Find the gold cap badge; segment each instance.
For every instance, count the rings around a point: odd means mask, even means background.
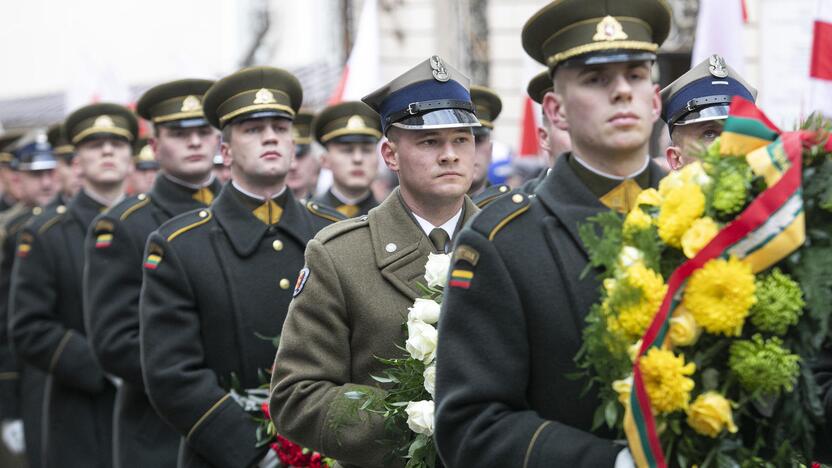
[[[348,119],[347,123],[346,128],[351,130],[356,129],[361,129],[366,127],[364,120],[358,115],[353,115]]]
[[[115,127],[115,123],[109,115],[102,115],[98,117],[94,122],[93,126],[99,128],[111,128]]]
[[[184,99],[181,107],[180,112],[192,112],[202,110],[202,106],[200,100],[196,96],[190,95]]]
[[[276,103],[273,93],[269,90],[265,88],[261,88],[256,94],[254,99],[253,104],[267,104]]]
[[[596,25],[596,33],[593,37],[593,41],[603,41],[624,40],[628,38],[628,36],[623,30],[621,23],[612,16],[607,15]]]

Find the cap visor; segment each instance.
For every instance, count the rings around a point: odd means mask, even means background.
[[[474,127],[482,126],[477,117],[469,111],[460,109],[442,109],[419,115],[406,118],[392,124],[392,126],[410,130],[421,130],[451,128]]]
[[[20,163],[17,170],[31,172],[35,171],[50,170],[55,169],[57,165],[57,161],[53,159],[46,160],[34,161],[30,163]]]
[[[328,141],[327,144],[332,143],[369,143],[374,144],[378,142],[378,138],[374,136],[370,135],[356,134],[351,134],[349,135],[342,135],[334,138]]]
[[[614,63],[652,61],[656,60],[656,54],[651,52],[635,50],[627,50],[617,49],[600,53],[596,52],[577,56],[561,62],[558,66],[584,66]]]
[[[265,110],[261,110],[243,114],[234,118],[224,125],[236,124],[248,120],[264,118],[282,118],[290,120],[294,120],[294,116],[286,112],[273,109],[269,109]]]
[[[722,120],[727,119],[730,107],[726,105],[721,105],[717,106],[713,106],[702,109],[696,112],[692,112],[686,115],[681,119],[673,124],[677,126],[682,126],[691,124],[716,120]]]
[[[176,120],[168,122],[157,124],[157,125],[166,127],[171,128],[192,128],[211,125],[206,119],[202,118],[192,118],[190,119]]]

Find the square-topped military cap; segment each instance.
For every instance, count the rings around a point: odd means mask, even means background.
[[[361,100],[367,104],[380,115],[383,132],[385,136],[391,126],[414,130],[419,130],[481,126],[475,114],[469,91],[470,80],[435,54]]]
[[[50,126],[47,132],[47,134],[49,141],[52,146],[53,152],[56,158],[61,158],[68,162],[72,160],[75,154],[75,150],[74,145],[70,144],[64,132],[63,125],[59,123]]]
[[[57,161],[53,153],[53,148],[49,141],[46,129],[39,128],[30,131],[15,142],[13,150],[14,157],[12,163],[13,168],[20,171],[37,171],[54,169],[57,165]]]
[[[200,79],[183,79],[157,85],[146,91],[137,102],[136,111],[138,115],[156,125],[162,125],[172,127],[188,128],[202,126],[208,124],[203,112],[203,95],[213,85],[215,81]]]
[[[493,121],[498,117],[502,109],[502,103],[500,97],[491,89],[484,86],[476,85],[472,85],[470,89],[470,95],[475,107],[475,113],[482,127],[476,127],[474,132],[482,134],[486,133],[493,129],[494,125]]]
[[[99,103],[88,105],[77,109],[64,120],[64,131],[71,144],[77,145],[82,141],[103,136],[112,137],[119,137],[131,142],[136,138],[138,130],[138,120],[131,110],[121,105],[112,103]]]
[[[320,144],[325,145],[332,142],[349,143],[375,143],[382,138],[381,124],[379,116],[374,110],[364,103],[359,101],[349,101],[329,106],[319,113],[313,122],[315,138]]]
[[[757,90],[751,86],[719,55],[712,55],[661,90],[662,108],[661,116],[672,132],[675,127],[700,122],[727,119],[731,99],[735,96],[740,96],[753,102],[756,98]]]
[[[671,9],[665,0],[556,0],[541,9],[525,23],[522,33],[522,43],[525,50],[532,58],[553,70],[559,66],[582,65],[649,60],[654,60],[659,46],[668,37],[671,21]]]
[[[133,162],[136,170],[155,170],[160,168],[159,164],[155,157],[152,147],[151,147],[147,138],[138,138],[133,145]]]
[[[547,69],[533,77],[527,85],[527,93],[531,99],[539,104],[541,104],[546,93],[553,90],[554,86],[549,70]]]
[[[14,131],[7,131],[0,136],[0,166],[10,166],[13,160],[14,156],[11,152],[15,142],[23,136],[25,132],[21,130],[16,130]]]
[[[297,78],[289,72],[278,68],[261,66],[245,68],[219,80],[206,92],[203,102],[205,116],[214,127],[221,129],[228,125],[250,119],[276,117],[293,120],[301,105],[303,98],[302,88]]]

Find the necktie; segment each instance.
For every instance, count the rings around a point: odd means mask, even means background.
[[[600,198],[600,201],[609,208],[624,214],[628,213],[631,209],[635,207],[635,202],[642,189],[634,179],[627,179]]]
[[[283,210],[274,200],[269,200],[253,210],[253,215],[266,224],[269,225],[277,224],[282,216]]]
[[[193,199],[206,205],[210,205],[214,198],[213,192],[209,189],[205,187],[202,187],[192,194]]]
[[[447,233],[444,229],[438,228],[434,228],[430,233],[428,237],[432,242],[434,246],[436,251],[440,253],[447,253],[448,246],[449,242],[449,237]]]

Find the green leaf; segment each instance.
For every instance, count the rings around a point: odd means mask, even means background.
[[[619,411],[619,404],[616,400],[611,400],[607,402],[606,407],[604,411],[604,415],[606,423],[609,428],[614,428],[618,419]]]

